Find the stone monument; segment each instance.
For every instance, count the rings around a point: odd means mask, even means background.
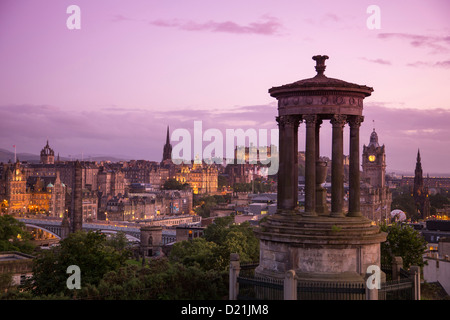
[[[256,232],[260,242],[260,262],[255,271],[258,276],[283,279],[287,270],[294,270],[299,281],[331,281],[360,282],[364,281],[367,268],[372,265],[380,266],[380,243],[386,240],[386,235],[360,213],[360,193],[359,130],[363,117],[363,99],[371,95],[372,88],[324,76],[326,56],[319,55],[312,58],[316,61],[317,76],[269,89],[269,94],[278,100],[279,158],[277,212],[260,225]],[[332,181],[331,210],[328,210],[320,184],[324,181],[326,166],[320,161],[319,144],[320,125],[329,120],[332,126],[332,164],[331,171]],[[301,211],[298,206],[298,188],[297,184],[298,170],[297,158],[298,150],[298,130],[300,123],[305,123],[306,128],[305,173],[305,208]],[[344,212],[344,194],[343,131],[346,124],[350,127],[349,205],[348,212]]]
[[[162,226],[145,225],[140,228],[141,233],[140,238],[140,248],[142,256],[157,256],[161,254],[162,238]]]

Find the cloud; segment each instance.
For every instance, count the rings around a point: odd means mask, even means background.
[[[429,36],[413,34],[401,33],[381,33],[377,35],[379,39],[395,39],[407,41],[410,45],[416,48],[425,48],[433,50],[429,53],[445,53],[449,52],[450,36]]]
[[[176,19],[172,20],[166,20],[162,19],[150,21],[150,24],[155,26],[162,27],[176,28],[181,30],[190,31],[202,31],[217,32],[237,34],[248,34],[271,35],[279,35],[280,29],[282,28],[282,24],[275,17],[265,16],[260,21],[252,22],[247,25],[241,25],[232,21],[226,21],[222,22],[210,21],[202,23],[191,21],[184,22]]]
[[[121,14],[117,14],[113,16],[112,19],[113,22],[118,22],[129,21],[133,21],[135,20],[124,16]]]
[[[412,63],[408,63],[407,66],[414,67],[425,67],[444,68],[450,68],[450,60],[447,60],[443,61],[431,62],[421,61],[417,61]]]
[[[364,58],[359,58],[368,62],[384,65],[391,65],[392,63],[390,61],[378,58],[379,59],[370,59],[366,58],[362,57]]]

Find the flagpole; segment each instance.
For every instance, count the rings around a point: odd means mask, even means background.
[[[16,145],[12,146],[14,147],[14,164],[17,160],[16,155]]]

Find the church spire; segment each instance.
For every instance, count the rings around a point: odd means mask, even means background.
[[[167,132],[166,141],[166,145],[170,144],[169,131],[169,126],[167,126]]]
[[[166,161],[167,160],[171,160],[172,158],[172,154],[171,156],[172,151],[172,147],[170,143],[170,137],[169,130],[169,126],[167,126],[167,131],[166,142],[163,149],[163,157],[162,162]]]

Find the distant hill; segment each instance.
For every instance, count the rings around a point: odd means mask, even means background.
[[[39,162],[40,161],[40,157],[41,156],[28,153],[17,153],[17,158],[21,161],[35,162]],[[14,163],[14,152],[9,151],[4,149],[0,149],[0,162],[6,163],[10,161]]]
[[[109,161],[114,162],[125,161],[129,161],[130,159],[126,157],[121,157],[123,156],[118,157],[106,155],[84,155],[78,154],[80,155],[73,155],[70,157],[66,157],[60,156],[60,160],[65,161],[76,160],[76,159],[80,160],[82,159],[85,161]],[[37,155],[29,153],[17,153],[17,158],[21,161],[26,161],[32,163],[40,163],[40,155]],[[4,149],[0,149],[0,162],[6,163],[10,161],[14,163],[14,152],[9,151]]]

